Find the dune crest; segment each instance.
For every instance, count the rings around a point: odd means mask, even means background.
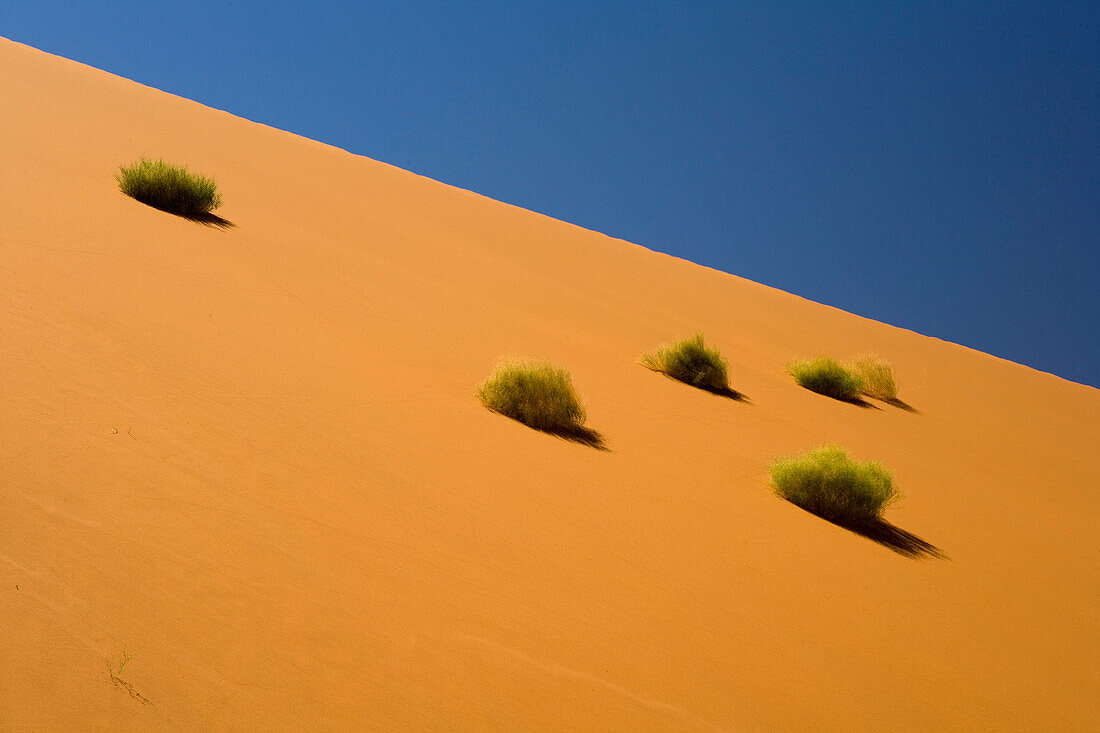
[[[0,169],[7,184],[0,205],[0,730],[979,730],[1087,730],[1099,720],[1096,531],[1100,392],[1041,372],[851,314],[505,204],[0,39]],[[890,526],[945,554],[911,556],[779,501],[767,488],[768,462],[827,442],[891,467],[903,498],[885,514]],[[606,451],[536,431],[484,409],[474,391],[502,356],[549,360],[568,368]],[[231,227],[207,226],[148,207],[120,193],[113,178],[119,166],[148,154],[215,175]],[[895,365],[907,409],[871,399],[865,408],[800,389],[783,370],[787,360],[822,353],[845,359],[873,351]],[[689,387],[638,365],[638,354],[700,331],[723,352],[737,401]]]

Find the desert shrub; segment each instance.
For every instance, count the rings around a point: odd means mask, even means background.
[[[827,357],[818,357],[813,359],[789,362],[786,366],[786,370],[800,386],[825,395],[840,399],[852,400],[858,399],[863,387],[863,380],[834,359]]]
[[[819,516],[842,523],[864,523],[880,518],[885,507],[897,498],[891,473],[875,461],[860,462],[853,460],[844,448],[827,444],[797,457],[781,457],[770,465],[770,481],[775,492],[783,498]]]
[[[651,354],[646,354],[641,357],[641,363],[647,367],[694,386],[708,389],[721,390],[728,390],[728,363],[721,355],[718,349],[705,347],[703,334],[698,334],[693,337],[682,340],[670,346],[663,346]]]
[[[152,160],[143,158],[129,166],[121,166],[116,177],[121,191],[139,201],[159,209],[186,216],[205,215],[223,203],[214,180],[189,172],[186,168],[172,165],[162,160]]]
[[[525,363],[514,361],[507,361],[499,364],[493,374],[480,385],[477,394],[485,406],[492,410],[517,420],[531,427],[543,430],[575,430],[584,423],[585,412],[582,404],[574,389],[569,372],[546,362]]]
[[[887,401],[896,399],[898,390],[898,383],[892,365],[873,354],[858,358],[849,364],[848,368],[863,380],[862,393],[874,398]]]

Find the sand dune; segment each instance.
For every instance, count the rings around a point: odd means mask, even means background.
[[[0,39],[0,167],[5,183],[0,208],[0,730],[1088,730],[1098,722],[1098,391],[962,347],[879,323],[429,180],[378,162],[261,125]],[[891,467],[905,496],[886,518],[941,550],[946,557],[915,559],[807,514],[768,491],[767,462],[830,441]],[[482,408],[473,391],[503,355],[545,358],[569,368],[606,452],[536,432]],[[206,226],[146,207],[116,190],[114,171],[144,153],[216,176],[232,228]],[[894,363],[913,413],[880,403],[865,409],[800,390],[782,370],[787,359],[824,353],[848,358],[871,350]],[[689,388],[639,366],[639,354],[699,330],[725,353],[741,403]]]

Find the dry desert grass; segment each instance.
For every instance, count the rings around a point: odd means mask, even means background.
[[[841,400],[853,401],[858,400],[863,389],[864,383],[861,377],[831,357],[821,356],[806,360],[795,360],[787,363],[786,370],[794,379],[798,385],[815,392]]]
[[[671,345],[663,346],[652,353],[641,356],[641,363],[648,368],[661,372],[675,379],[696,387],[718,392],[729,391],[728,374],[728,363],[717,348],[706,347],[702,333],[689,338],[683,339]]]
[[[174,165],[159,159],[142,158],[129,166],[121,166],[117,178],[120,190],[127,195],[141,202],[159,209],[185,216],[195,216],[206,215],[223,204],[214,179],[188,171],[186,167]]]
[[[864,523],[880,519],[884,508],[898,498],[891,473],[880,464],[873,461],[860,462],[853,460],[845,449],[835,445],[825,445],[799,456],[779,458],[770,465],[770,480],[776,494],[820,517],[845,523]]]
[[[857,375],[862,381],[861,390],[863,394],[873,398],[885,401],[897,400],[898,382],[893,366],[875,355],[867,355],[853,360],[848,366],[849,371]]]

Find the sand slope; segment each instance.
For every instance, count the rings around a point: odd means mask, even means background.
[[[1098,391],[940,340],[891,327],[463,191],[0,39],[0,350],[0,730],[1087,730],[1098,723]],[[831,440],[892,467],[905,496],[887,518],[943,550],[947,559],[913,559],[809,515],[769,494],[765,468],[770,459]],[[484,410],[472,393],[500,355],[543,357],[569,367],[607,452],[550,437]],[[215,175],[233,228],[221,229],[170,216],[120,195],[112,178],[117,167],[147,153]],[[782,371],[787,358],[824,352],[842,357],[874,350],[895,363],[912,413],[885,405],[864,409],[800,390]],[[699,329],[726,353],[741,403],[694,390],[638,366],[638,354]],[[123,652],[134,656],[112,680]]]

